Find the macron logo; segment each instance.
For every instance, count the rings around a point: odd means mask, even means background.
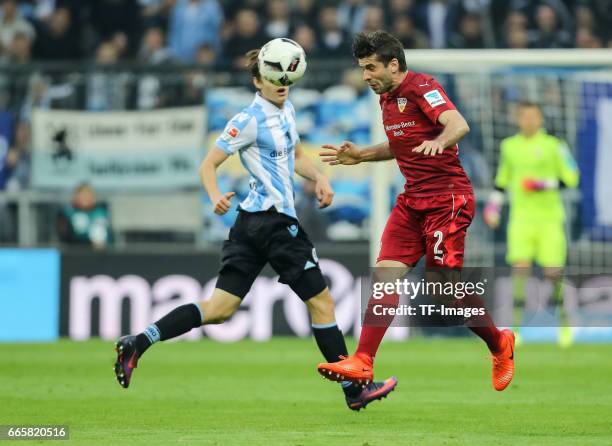
[[[307,261],[305,265],[304,270],[306,270],[311,269],[316,267],[316,266],[313,262],[309,261]]]
[[[287,229],[291,235],[291,236],[295,238],[297,236],[298,232],[298,226],[294,224],[289,226],[288,225]]]

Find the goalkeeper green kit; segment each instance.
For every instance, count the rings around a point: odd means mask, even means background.
[[[564,266],[566,257],[566,240],[564,229],[565,214],[559,188],[560,181],[567,187],[574,188],[578,185],[579,175],[576,164],[564,142],[542,130],[530,137],[519,134],[502,140],[500,162],[495,181],[496,186],[510,193],[510,215],[508,229],[508,262],[512,264],[519,261],[534,262],[546,267]]]

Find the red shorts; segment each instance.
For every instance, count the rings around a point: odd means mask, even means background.
[[[459,268],[463,265],[465,235],[475,213],[475,202],[473,193],[455,193],[426,197],[408,197],[404,194],[399,195],[385,227],[381,241],[381,248],[378,260],[395,260],[411,266],[417,263],[422,256],[426,254],[426,263],[428,267],[442,267]]]

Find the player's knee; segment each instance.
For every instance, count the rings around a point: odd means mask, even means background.
[[[231,308],[222,308],[217,311],[217,313],[213,316],[215,316],[214,323],[220,324],[223,323],[231,318],[236,311],[235,309]]]
[[[204,317],[204,324],[220,324],[230,319],[240,306],[241,301],[238,297],[217,289],[210,300],[199,303]]]
[[[561,279],[563,277],[563,273],[564,271],[563,267],[546,267],[544,268],[543,269],[543,274],[545,278],[549,280],[554,281]]]
[[[335,305],[333,299],[327,288],[317,295],[306,301],[306,304],[312,319],[326,318],[325,319],[335,319],[335,311],[334,313]]]
[[[522,276],[526,277],[531,275],[531,263],[526,261],[521,261],[513,263],[512,268],[512,274],[516,276]]]

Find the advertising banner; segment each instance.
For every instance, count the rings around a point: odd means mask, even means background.
[[[155,253],[67,252],[62,257],[61,286],[60,334],[76,340],[85,340],[95,336],[110,341],[126,334],[139,332],[177,306],[209,298],[214,290],[219,260],[215,253],[194,252],[179,254]],[[264,342],[276,335],[307,336],[311,333],[307,308],[288,286],[278,282],[278,277],[268,266],[256,281],[236,314],[224,324],[204,326],[185,335],[188,340],[208,337],[225,343],[248,338]],[[320,264],[336,303],[336,320],[346,335],[358,335],[361,329],[361,321],[371,295],[376,295],[369,279],[374,272],[368,268],[367,249],[360,253],[319,252]],[[612,280],[608,275],[593,276],[568,276],[564,282],[564,304],[576,341],[592,341],[609,342],[612,338]],[[527,301],[520,307],[522,314],[519,330],[525,339],[535,342],[555,342],[560,331],[559,305],[552,296],[553,290],[547,281],[534,277],[526,286]],[[511,271],[507,268],[462,275],[463,282],[485,283],[482,301],[500,326],[513,326],[513,301]],[[386,338],[398,340],[406,339],[415,327],[423,334],[469,336],[469,331],[447,321],[420,317],[416,324],[401,316],[396,319]],[[431,292],[420,291],[415,299],[405,292],[423,286],[423,270],[419,266],[407,278],[409,283],[401,289],[403,308],[430,309],[435,305]],[[381,309],[374,306],[374,314]]]
[[[63,255],[62,270],[60,334],[76,340],[84,340],[94,336],[110,340],[125,334],[138,332],[177,306],[211,297],[215,285],[219,259],[217,254],[195,253],[183,254],[93,253],[67,253]],[[277,275],[268,266],[257,280],[235,316],[222,325],[207,325],[184,336],[193,340],[204,336],[227,342],[248,338],[264,341],[275,335],[309,336],[310,324],[306,307],[287,285],[279,283]],[[360,277],[368,274],[366,253],[361,256],[335,254],[321,259],[320,264],[337,304],[337,321],[343,332],[350,334],[360,330]],[[408,329],[400,328],[399,332],[406,334]]]
[[[0,249],[0,342],[34,342],[53,341],[58,338],[59,304],[60,254],[57,250],[43,249]]]
[[[149,111],[125,112],[94,112],[46,110],[38,109],[33,112],[32,123],[33,162],[32,181],[35,188],[71,188],[83,181],[87,181],[100,188],[169,188],[199,186],[198,167],[203,154],[206,128],[205,110],[202,106]]]

